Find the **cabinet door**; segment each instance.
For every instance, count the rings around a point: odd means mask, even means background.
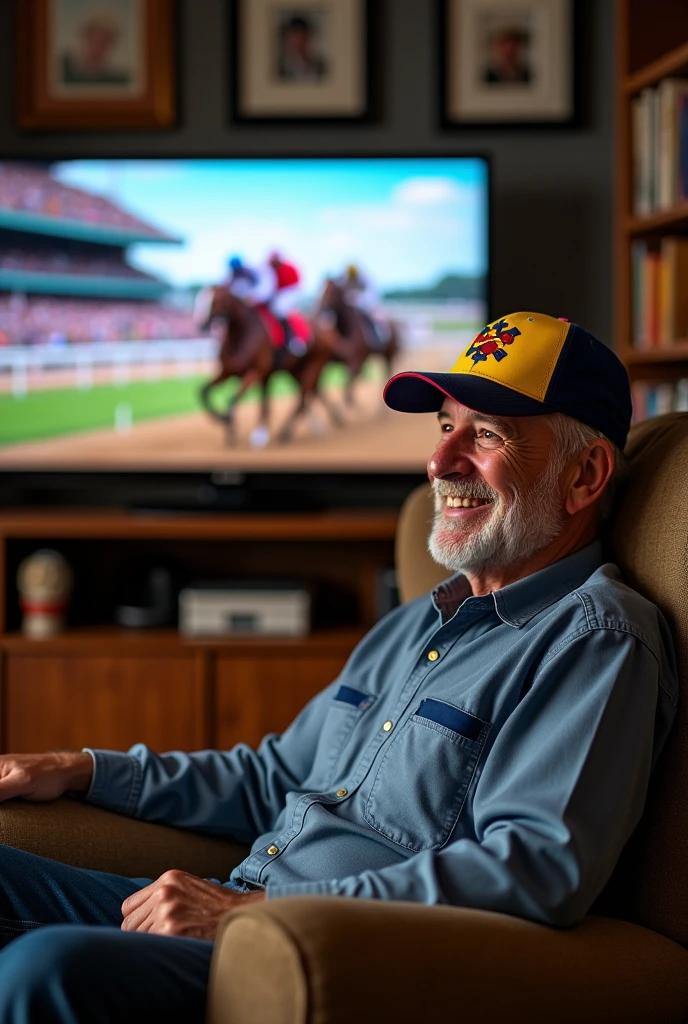
[[[346,662],[347,654],[320,654],[286,657],[267,654],[248,657],[222,656],[217,659],[214,731],[213,747],[227,750],[239,742],[244,742],[255,748],[266,733],[283,731],[311,698],[335,679]]]
[[[142,741],[155,750],[183,749],[190,750],[206,746],[203,677],[193,656],[114,656],[66,655],[30,656],[10,655],[6,662],[5,686],[6,690],[5,749],[14,753],[62,749],[77,749],[88,746],[125,750],[134,743]]]

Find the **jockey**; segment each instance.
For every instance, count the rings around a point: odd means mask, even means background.
[[[302,339],[296,336],[289,318],[294,313],[300,290],[301,275],[298,269],[294,264],[284,260],[277,251],[272,251],[268,257],[267,264],[272,270],[275,276],[275,291],[269,306],[271,311],[277,319],[284,332],[286,346],[296,355],[304,354],[306,347]]]
[[[354,264],[350,264],[343,275],[338,278],[336,283],[343,289],[345,300],[348,304],[360,310],[372,318],[379,305],[379,294],[371,279],[361,272],[359,267]]]
[[[380,300],[378,291],[370,278],[363,273],[357,265],[351,263],[343,274],[335,281],[342,289],[344,298],[348,305],[356,309],[361,313],[370,348],[377,349],[388,340],[390,331],[389,323],[379,310]]]
[[[234,255],[227,261],[227,277],[225,282],[227,289],[238,298],[244,301],[251,301],[251,294],[258,282],[258,276],[257,271],[247,266],[239,255]]]
[[[228,287],[236,296],[252,306],[264,307],[278,323],[284,334],[284,344],[291,349],[298,350],[295,354],[301,354],[303,343],[297,344],[298,339],[292,338],[292,332],[288,317],[293,312],[299,288],[300,274],[297,268],[283,259],[277,252],[272,252],[265,263],[257,267],[248,268],[238,256],[231,257],[229,264],[231,273]]]
[[[275,277],[275,293],[271,303],[272,310],[279,319],[286,319],[294,307],[299,292],[300,280],[300,273],[295,265],[284,260],[278,252],[274,251],[268,256],[268,266],[273,270]]]

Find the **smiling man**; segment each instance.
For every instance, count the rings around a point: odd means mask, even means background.
[[[72,868],[5,847],[0,850],[0,934],[8,945],[0,954],[0,1023],[204,1019],[212,944],[222,915],[247,901],[310,894],[483,908],[562,927],[578,923],[600,893],[642,812],[650,773],[675,717],[677,686],[671,637],[659,610],[623,583],[617,568],[604,559],[598,532],[619,475],[631,413],[627,374],[612,352],[577,325],[535,313],[517,313],[486,327],[447,373],[401,373],[389,381],[384,398],[393,409],[438,415],[438,443],[427,465],[437,507],[429,545],[435,558],[455,574],[433,592],[390,613],[359,644],[339,678],[308,705],[282,736],[267,736],[256,753],[242,745],[230,751],[156,754],[141,744],[124,753],[103,751],[0,757],[0,798],[52,799],[68,789],[111,811],[244,841],[251,850],[226,880],[203,880],[175,870],[156,880],[125,878]]]

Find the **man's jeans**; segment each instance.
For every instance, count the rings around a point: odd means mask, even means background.
[[[75,868],[0,844],[0,978],[0,1024],[103,1024],[157,1020],[203,1022],[205,1018],[207,983],[213,944],[196,940],[121,932],[121,904],[128,896],[150,883],[150,879],[129,879],[111,874]]]

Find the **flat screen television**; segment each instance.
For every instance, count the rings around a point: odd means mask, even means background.
[[[50,481],[88,487],[95,481],[173,480],[236,486],[252,481],[338,478],[368,482],[422,475],[436,428],[432,417],[400,415],[385,408],[380,393],[389,374],[405,368],[445,369],[489,315],[489,165],[483,156],[426,157],[102,159],[69,159],[40,164],[18,161],[0,162],[0,470],[6,482]],[[308,358],[317,372],[318,396],[309,391],[304,415],[292,418],[305,386],[302,366]],[[224,366],[233,372],[204,395],[203,388]],[[260,404],[267,345],[273,368]],[[242,380],[248,386],[233,408],[231,432],[226,416]]]

